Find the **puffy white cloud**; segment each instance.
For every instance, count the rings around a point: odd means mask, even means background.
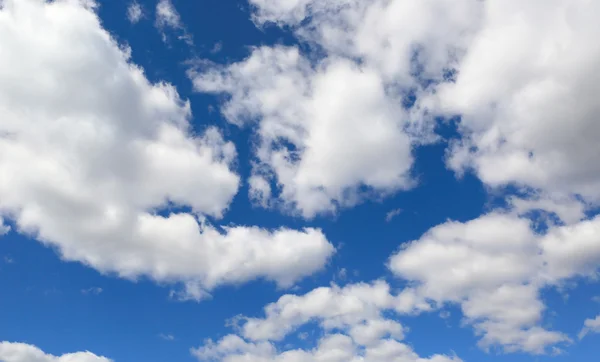
[[[205,215],[221,218],[239,187],[239,177],[231,168],[236,156],[235,145],[224,140],[217,129],[209,128],[199,133],[190,127],[191,113],[189,103],[181,99],[173,86],[164,83],[150,84],[141,69],[129,62],[128,52],[120,47],[101,26],[90,1],[5,0],[0,11],[0,45],[5,50],[0,58],[0,207],[3,215],[14,220],[18,230],[56,248],[65,260],[80,261],[100,271],[130,278],[148,276],[158,281],[196,283],[206,290],[223,283],[239,283],[255,278],[266,278],[285,286],[323,267],[334,248],[317,229],[297,231],[284,228],[272,230],[243,226],[216,227],[207,222]]]
[[[473,168],[484,182],[494,187],[514,183],[565,195],[578,194],[592,202],[600,202],[600,167],[596,161],[600,154],[598,113],[600,109],[595,96],[600,90],[600,46],[593,35],[600,31],[600,25],[594,15],[600,11],[599,2],[583,0],[529,1],[525,7],[521,1],[486,0],[481,26],[464,49],[465,53],[457,67],[456,82],[441,85],[438,89],[441,109],[448,114],[462,115],[460,129],[464,139],[454,145],[450,153],[449,165],[458,170]]]
[[[460,172],[471,167],[486,184],[493,186],[517,184],[554,193],[563,198],[575,193],[594,203],[600,202],[600,169],[595,161],[600,152],[597,140],[600,134],[597,118],[599,107],[594,96],[600,91],[599,65],[600,47],[593,36],[600,31],[600,26],[593,15],[600,11],[600,3],[584,0],[535,0],[524,6],[519,0],[463,1],[430,0],[426,1],[386,0],[375,1],[343,0],[320,1],[312,0],[250,0],[255,9],[254,20],[259,26],[271,21],[280,26],[289,26],[300,39],[322,47],[328,56],[340,56],[355,60],[378,73],[388,84],[401,88],[415,87],[416,105],[410,114],[412,122],[427,124],[432,113],[461,117],[460,129],[463,139],[454,143],[449,152],[448,165]],[[433,80],[434,84],[423,90],[418,83],[424,80]]]
[[[127,17],[129,21],[133,24],[135,24],[139,22],[144,15],[144,12],[142,6],[136,1],[132,1],[129,5],[127,9]]]
[[[260,25],[270,22],[290,27],[299,40],[324,51],[321,59],[302,57],[297,48],[261,47],[254,50],[249,58],[225,67],[213,66],[192,73],[196,89],[204,92],[225,93],[231,97],[222,107],[222,112],[230,122],[237,124],[258,122],[259,143],[256,152],[258,162],[254,172],[267,180],[272,180],[280,190],[279,198],[285,207],[299,210],[306,217],[354,205],[366,196],[380,196],[411,187],[412,145],[434,141],[432,118],[426,115],[420,100],[422,94],[428,94],[432,91],[423,85],[423,79],[441,81],[458,58],[457,52],[467,43],[470,30],[476,27],[482,4],[468,0],[455,1],[435,0],[414,2],[402,0],[384,1],[335,0],[331,1],[298,0],[286,1],[252,0],[255,22]],[[417,104],[407,111],[402,103],[411,95],[417,95]],[[254,188],[250,196],[262,195]]]
[[[390,287],[384,282],[351,284],[342,288],[335,285],[328,287],[317,288],[304,295],[284,295],[275,303],[270,304],[265,307],[266,318],[246,318],[241,330],[243,337],[253,340],[280,340],[300,326],[310,322],[319,322],[324,329],[345,328],[351,326],[360,326],[364,328],[356,330],[356,334],[366,333],[365,328],[372,327],[377,328],[386,324],[379,323],[382,317],[381,310],[392,309],[394,304],[394,298],[390,293]]]
[[[276,302],[265,306],[265,318],[245,318],[245,323],[240,330],[240,335],[230,334],[215,342],[210,339],[202,346],[191,351],[201,361],[212,361],[235,362],[247,361],[308,362],[382,362],[392,361],[415,362],[460,362],[460,358],[453,356],[435,355],[429,358],[421,358],[407,344],[400,342],[404,337],[404,327],[395,320],[383,317],[382,313],[393,308],[395,301],[386,283],[380,281],[369,284],[365,283],[353,284],[341,288],[336,286],[317,288],[304,295],[285,295]],[[280,351],[273,342],[280,340],[298,328],[316,321],[323,334],[313,349],[295,349]]]
[[[578,336],[580,340],[581,339],[583,338],[589,333],[600,333],[600,315],[597,316],[597,317],[593,319],[589,319],[585,320],[584,325]]]
[[[192,35],[188,33],[184,25],[181,20],[181,16],[172,3],[171,0],[160,0],[156,6],[156,16],[155,25],[161,34],[164,43],[168,41],[168,37],[165,30],[170,29],[179,32],[178,39],[185,41],[189,45],[193,45],[193,39]]]
[[[274,180],[280,189],[280,198],[286,208],[295,208],[308,218],[324,212],[335,212],[338,208],[353,205],[366,193],[372,192],[384,194],[411,187],[409,171],[412,165],[411,142],[403,130],[405,114],[398,99],[387,95],[385,85],[377,72],[340,58],[331,59],[314,68],[299,52],[297,48],[262,47],[254,50],[247,60],[224,67],[214,66],[199,72],[191,72],[196,89],[204,92],[227,93],[232,97],[223,106],[222,112],[230,122],[237,124],[250,123],[258,119],[257,133],[259,138],[255,152],[258,163],[254,168],[254,174],[261,177],[252,179],[251,197],[268,195],[266,183],[258,180]]]
[[[501,346],[506,351],[521,351],[540,353],[559,342],[568,342],[569,338],[562,333],[546,330],[541,327],[545,306],[540,299],[540,289],[547,286],[556,286],[575,276],[592,277],[596,275],[600,261],[600,217],[563,226],[550,226],[544,234],[534,233],[530,220],[507,214],[491,213],[465,223],[450,221],[431,229],[419,239],[404,246],[390,259],[389,266],[395,274],[413,283],[411,291],[400,310],[410,310],[410,306],[429,301],[434,304],[458,303],[461,307],[466,320],[474,326],[477,334],[481,335],[480,346],[486,348]]]
[[[59,356],[54,356],[46,353],[34,346],[22,343],[12,343],[4,341],[6,342],[0,342],[0,360],[4,362],[111,362],[111,360],[105,357],[98,356],[90,352],[84,352],[70,353]]]

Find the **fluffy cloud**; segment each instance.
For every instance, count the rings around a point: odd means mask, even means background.
[[[473,18],[479,13],[481,5],[473,1],[366,1],[348,0],[326,1],[274,1],[252,0],[255,22],[260,25],[270,22],[290,27],[300,41],[324,50],[321,58],[301,55],[298,48],[268,47],[255,48],[248,59],[226,66],[203,66],[191,73],[196,89],[203,92],[226,93],[230,99],[222,106],[222,112],[229,121],[237,125],[257,123],[258,144],[255,151],[257,159],[250,196],[257,204],[273,206],[264,198],[277,196],[284,208],[297,210],[306,218],[354,205],[366,197],[380,197],[415,185],[410,176],[413,145],[432,142],[434,124],[431,117],[425,117],[419,104],[408,110],[407,98],[431,92],[421,80],[443,80],[446,71],[456,60],[455,50],[466,41],[461,35],[474,26]],[[272,181],[280,192],[274,193],[267,181]]]
[[[600,3],[586,0],[569,0],[533,1],[524,6],[521,1],[486,1],[481,27],[465,49],[465,54],[457,68],[458,72],[455,82],[442,85],[438,90],[441,109],[448,113],[461,115],[461,131],[465,138],[453,146],[448,163],[457,170],[472,167],[483,181],[493,186],[515,183],[562,194],[578,194],[593,202],[600,202],[600,167],[596,161],[600,153],[598,112],[600,108],[594,96],[600,91],[600,46],[593,35],[600,31],[600,25],[593,15],[600,11]]]
[[[257,132],[259,140],[255,152],[258,161],[253,172],[261,178],[253,178],[251,196],[261,200],[270,195],[264,180],[274,179],[280,188],[280,197],[285,207],[298,209],[306,218],[324,212],[334,212],[337,208],[355,204],[365,192],[361,188],[384,194],[412,186],[409,175],[412,163],[411,142],[403,130],[404,111],[399,100],[386,94],[385,85],[377,72],[367,68],[360,68],[352,62],[342,59],[332,59],[314,68],[299,52],[297,48],[262,47],[254,50],[251,56],[242,62],[225,67],[212,67],[202,72],[191,72],[196,89],[204,92],[227,93],[232,97],[223,107],[222,111],[229,121],[236,124],[251,123],[258,118]]]
[[[530,220],[507,214],[492,213],[466,223],[450,222],[434,227],[419,239],[405,246],[390,259],[389,267],[397,275],[414,283],[415,297],[413,301],[426,300],[441,305],[445,303],[459,303],[467,321],[474,325],[477,334],[481,335],[480,345],[484,348],[502,346],[507,351],[544,352],[546,347],[569,340],[564,334],[542,329],[540,325],[545,307],[539,296],[540,289],[546,286],[555,286],[574,276],[594,277],[600,263],[600,243],[598,237],[600,230],[600,217],[570,225],[552,226],[542,235],[531,230]]]
[[[374,1],[344,0],[326,1],[306,0],[278,1],[250,0],[255,9],[254,20],[259,25],[272,22],[280,26],[289,26],[300,39],[319,45],[330,54],[356,59],[377,70],[381,77],[398,86],[414,85],[420,80],[434,81],[428,92],[417,87],[416,117],[426,117],[431,111],[450,116],[459,115],[462,140],[454,143],[449,153],[448,165],[460,172],[471,167],[488,185],[497,186],[514,183],[565,195],[578,194],[593,202],[600,202],[600,169],[595,161],[600,152],[597,139],[600,135],[597,119],[599,108],[594,96],[600,91],[599,64],[600,48],[593,35],[600,31],[600,26],[593,15],[600,11],[599,3],[585,0],[535,0],[524,7],[519,0],[463,1],[429,0],[416,3],[404,0]]]
[[[210,288],[223,283],[237,283],[256,278],[265,278],[286,286],[322,267],[334,249],[319,230],[267,230],[256,227],[234,226],[218,228],[209,223],[205,216],[221,218],[238,189],[240,179],[231,168],[236,156],[235,145],[224,140],[217,129],[209,128],[199,133],[190,127],[191,113],[189,103],[181,99],[173,86],[164,83],[150,84],[141,69],[129,62],[128,51],[119,47],[101,26],[90,1],[60,0],[49,2],[41,0],[5,0],[0,11],[0,43],[5,51],[0,60],[0,176],[0,209],[3,215],[14,220],[18,230],[56,248],[65,260],[80,261],[100,271],[131,278],[147,276],[159,281],[182,281]]]
[[[383,282],[350,284],[342,288],[335,285],[316,289],[304,295],[285,295],[276,302],[265,307],[265,318],[243,318],[245,323],[240,330],[240,335],[230,334],[216,342],[209,340],[202,346],[191,351],[201,361],[216,361],[231,362],[252,361],[303,362],[307,361],[322,362],[380,362],[395,361],[418,362],[460,362],[460,358],[452,356],[435,355],[430,358],[421,358],[407,345],[401,342],[404,337],[404,328],[398,321],[383,317],[383,312],[392,309],[395,303],[395,297],[390,294],[389,286]],[[279,351],[274,342],[279,341],[302,326],[316,321],[324,333],[313,349],[299,349]]]
[[[90,352],[81,352],[65,354],[61,356],[55,356],[45,353],[37,347],[31,345],[20,343],[0,342],[0,360],[7,362],[111,362],[111,360],[104,357],[98,356]]]

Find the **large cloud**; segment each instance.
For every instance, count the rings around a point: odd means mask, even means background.
[[[22,343],[0,342],[0,360],[4,362],[111,362],[110,359],[96,355],[90,352],[84,352],[70,353],[59,356],[54,356],[46,353],[34,346]]]
[[[196,89],[204,92],[225,93],[230,97],[221,110],[229,121],[236,124],[258,122],[257,162],[250,195],[262,205],[270,205],[265,199],[276,195],[266,182],[274,180],[280,190],[279,199],[287,207],[296,208],[306,217],[352,205],[367,196],[380,196],[411,187],[412,146],[434,140],[432,117],[425,117],[420,103],[408,110],[409,98],[431,92],[422,80],[441,81],[458,57],[456,53],[468,39],[462,35],[474,27],[481,5],[474,1],[364,1],[348,0],[326,1],[274,1],[252,0],[257,25],[273,22],[281,26],[289,26],[300,41],[320,50],[320,58],[310,54],[304,57],[297,48],[265,47],[255,48],[249,58],[225,67],[213,66],[192,73]]]
[[[369,69],[373,69],[389,84],[399,87],[416,87],[416,103],[410,123],[427,123],[431,114],[461,117],[459,130],[464,139],[454,143],[449,151],[448,164],[458,172],[472,168],[484,182],[492,186],[515,184],[542,190],[563,197],[576,194],[593,203],[600,201],[600,169],[595,162],[600,153],[597,139],[600,135],[597,117],[599,110],[595,96],[600,90],[599,68],[600,46],[594,39],[600,28],[594,16],[600,9],[598,2],[583,0],[535,0],[524,6],[519,0],[461,1],[432,0],[416,2],[401,0],[372,1],[344,0],[318,1],[310,0],[278,1],[250,0],[255,9],[254,20],[259,25],[272,22],[280,26],[288,26],[301,39],[324,49],[326,54],[355,60]],[[430,85],[424,89],[415,84],[424,81]]]
[[[390,259],[389,268],[397,275],[411,282],[418,300],[428,300],[439,305],[446,303],[459,303],[464,315],[482,337],[480,344],[483,348],[500,346],[508,351],[545,352],[546,348],[560,342],[566,342],[570,339],[562,333],[543,329],[541,325],[545,306],[540,298],[540,289],[547,286],[556,286],[575,276],[594,277],[600,263],[600,217],[567,226],[551,226],[545,234],[539,234],[532,231],[530,221],[511,214],[492,213],[466,223],[448,222],[431,229],[419,239],[405,246]]]
[[[448,164],[459,171],[471,166],[485,182],[494,186],[515,183],[562,194],[579,194],[591,202],[600,202],[600,167],[597,161],[600,154],[600,123],[598,119],[600,108],[595,95],[600,92],[600,47],[595,36],[600,30],[600,24],[595,16],[600,10],[600,2],[584,0],[537,0],[526,3],[515,0],[487,1],[481,29],[465,49],[466,53],[458,66],[456,82],[439,87],[440,104],[444,112],[462,115],[461,130],[466,139],[452,147]]]
[[[454,356],[436,355],[429,358],[421,358],[406,344],[402,342],[404,335],[404,327],[397,321],[384,316],[384,312],[392,310],[395,304],[396,297],[390,294],[389,286],[383,282],[350,284],[342,288],[337,286],[317,288],[304,295],[284,295],[276,302],[265,307],[265,318],[241,318],[246,321],[240,330],[241,336],[233,334],[224,337],[216,342],[210,340],[191,352],[201,361],[239,362],[243,361],[312,362],[385,362],[390,361],[423,362],[460,362],[459,358]],[[281,351],[277,349],[274,342],[279,341],[299,328],[317,322],[322,335],[313,349],[296,349]]]
[[[104,272],[114,272],[125,277],[149,276],[160,281],[183,281],[211,288],[222,283],[237,283],[261,276],[286,286],[322,267],[334,249],[319,230],[296,231],[283,228],[271,231],[254,227],[232,226],[219,230],[206,221],[205,215],[221,218],[239,187],[239,177],[231,168],[236,156],[234,144],[224,141],[217,128],[208,128],[199,134],[190,127],[191,112],[189,103],[180,99],[174,87],[166,83],[150,84],[140,68],[130,63],[127,50],[120,47],[101,26],[90,1],[61,0],[49,2],[41,0],[5,0],[0,11],[0,42],[3,52],[0,63],[0,211],[17,223],[18,230],[58,249],[64,259],[80,261]]]
[[[361,197],[361,186],[379,193],[387,193],[411,186],[409,172],[412,162],[410,139],[403,131],[403,120],[406,116],[399,100],[387,95],[384,83],[379,73],[371,69],[359,67],[352,62],[342,59],[331,59],[314,68],[299,52],[297,48],[263,47],[254,50],[247,60],[224,67],[212,67],[199,73],[192,72],[196,89],[207,92],[225,92],[231,96],[222,111],[229,121],[238,124],[259,120],[257,131],[259,141],[255,151],[258,160],[251,183],[251,195],[263,204],[267,204],[272,193],[268,182],[273,176],[281,189],[280,197],[286,207],[297,208],[306,218],[322,212],[333,212],[338,208],[355,204]]]

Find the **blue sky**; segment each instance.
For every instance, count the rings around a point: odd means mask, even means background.
[[[0,360],[8,362],[205,361],[307,362],[596,361],[600,334],[600,290],[597,283],[600,263],[600,189],[598,105],[600,45],[596,43],[598,4],[583,0],[505,1],[307,0],[171,1],[5,0],[0,6],[0,72],[0,288]]]

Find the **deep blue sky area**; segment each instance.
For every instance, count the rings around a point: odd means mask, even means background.
[[[192,111],[192,133],[201,134],[209,127],[218,127],[225,139],[235,144],[237,155],[233,168],[240,177],[240,187],[222,219],[207,218],[219,226],[233,225],[256,226],[272,230],[284,227],[292,229],[318,228],[337,249],[324,268],[299,281],[291,288],[280,288],[275,283],[261,278],[244,283],[220,285],[210,291],[211,297],[201,301],[178,301],[169,294],[182,288],[182,283],[157,282],[145,276],[129,279],[110,273],[104,274],[82,263],[61,260],[60,252],[53,244],[19,232],[13,220],[7,217],[4,222],[13,229],[0,240],[0,341],[28,343],[56,356],[77,351],[88,351],[122,362],[198,361],[189,351],[210,338],[215,341],[235,331],[227,325],[234,316],[264,317],[263,308],[285,294],[305,294],[318,287],[385,280],[396,293],[411,284],[392,274],[387,263],[391,256],[435,226],[450,221],[466,222],[494,210],[505,210],[505,196],[516,190],[509,187],[493,191],[472,170],[458,176],[446,163],[450,140],[457,137],[459,119],[438,125],[437,132],[440,137],[436,142],[414,147],[411,174],[417,182],[412,188],[362,200],[354,206],[307,218],[274,208],[262,208],[250,202],[248,196],[252,162],[256,162],[256,136],[252,125],[238,126],[229,123],[220,111],[228,96],[196,92],[187,73],[191,65],[203,61],[226,65],[242,61],[251,55],[253,47],[283,45],[298,46],[308,52],[305,42],[299,41],[291,29],[270,24],[259,26],[252,21],[252,7],[244,0],[170,0],[180,16],[181,29],[165,28],[165,42],[155,24],[156,0],[138,0],[144,14],[135,25],[127,19],[128,0],[98,0],[97,13],[103,26],[119,44],[131,47],[131,62],[140,66],[150,82],[168,82],[176,88],[181,98],[190,102]],[[540,325],[545,328],[561,331],[571,338],[560,355],[545,354],[511,353],[495,347],[487,351],[477,345],[481,337],[464,316],[459,305],[447,303],[437,310],[416,315],[393,316],[406,327],[405,342],[422,357],[454,353],[464,361],[479,362],[563,361],[594,362],[598,360],[600,335],[591,333],[580,341],[577,337],[585,320],[600,313],[600,304],[592,300],[600,294],[600,287],[594,279],[579,277],[562,281],[561,286],[542,289],[541,297],[546,306]],[[314,347],[323,332],[310,323],[275,344],[281,349]],[[193,46],[177,38],[184,33],[193,36]],[[303,331],[309,332],[307,340],[297,337]],[[395,209],[395,216],[386,218]]]

